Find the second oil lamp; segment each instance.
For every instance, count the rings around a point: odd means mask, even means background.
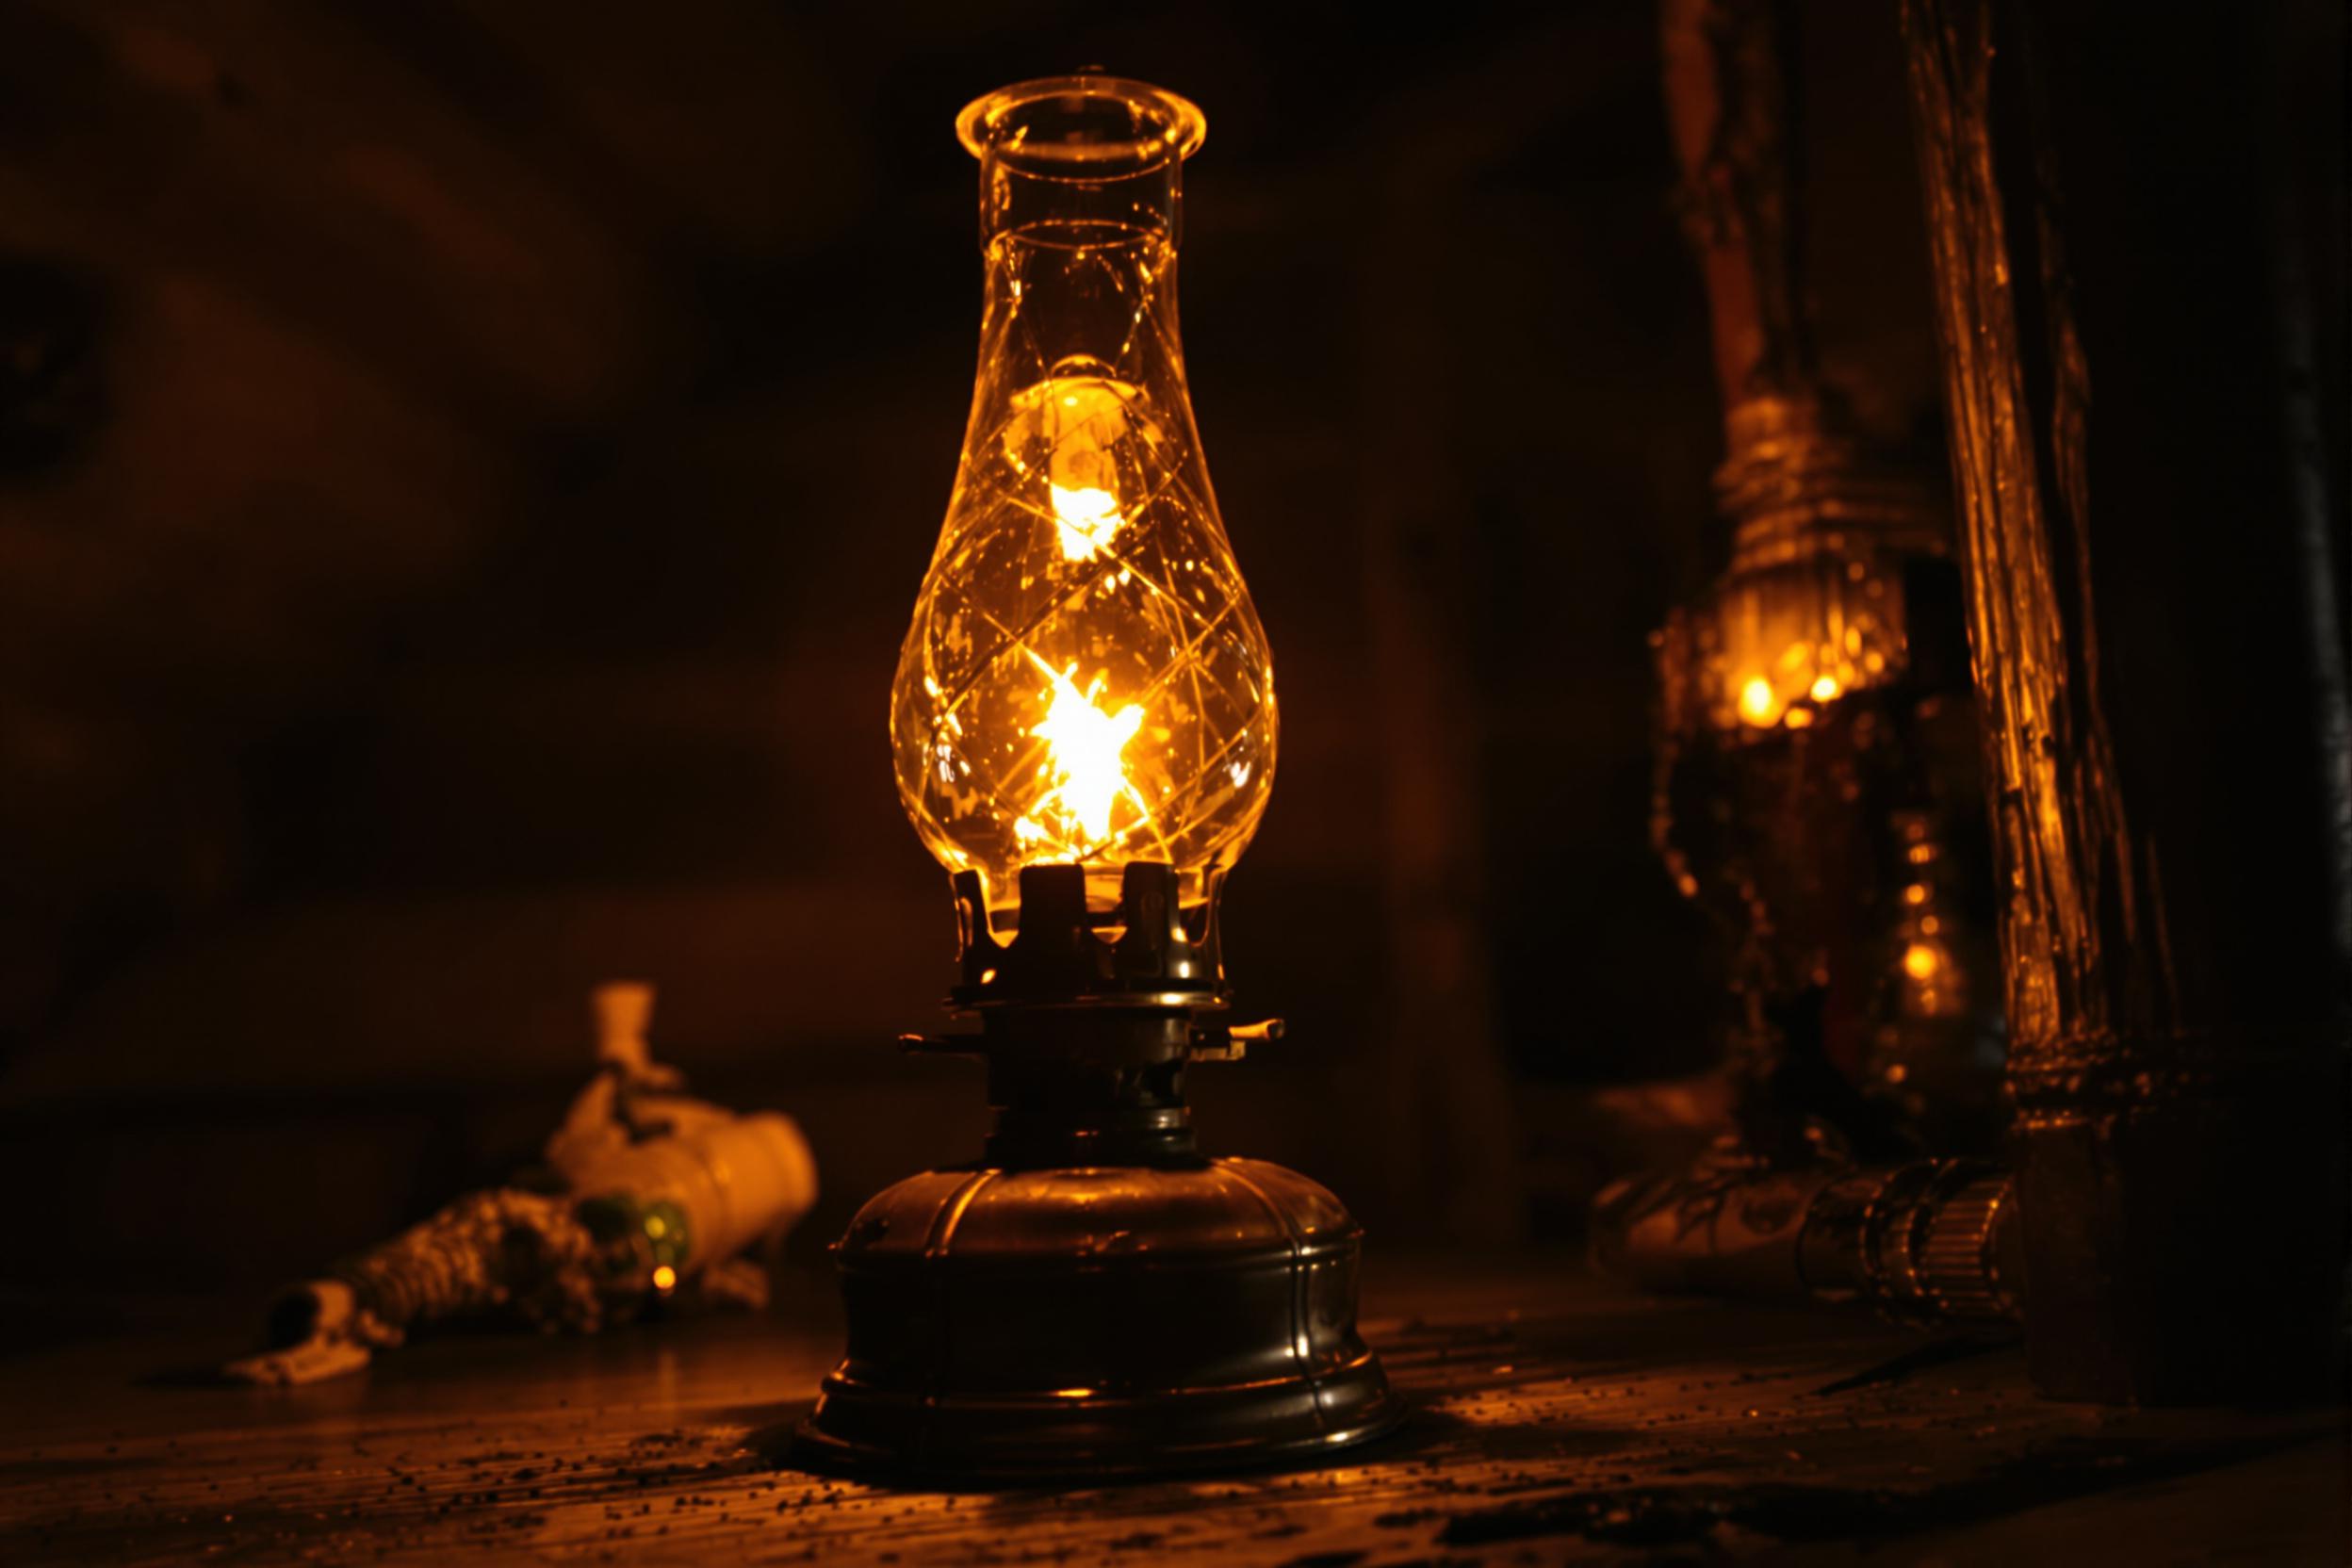
[[[837,1249],[849,1343],[802,1435],[810,1458],[867,1469],[960,1478],[1110,1474],[1223,1464],[1345,1446],[1394,1426],[1399,1408],[1354,1322],[1361,1232],[1339,1200],[1315,1182],[1266,1162],[1200,1153],[1183,1091],[1190,1062],[1232,1059],[1276,1029],[1208,1022],[1227,1003],[1216,915],[1221,881],[1257,825],[1272,782],[1278,726],[1268,647],[1215,506],[1189,405],[1175,308],[1182,164],[1202,142],[1204,117],[1184,98],[1137,82],[1086,74],[1017,84],[968,106],[956,132],[979,163],[986,298],[978,377],[956,486],[900,661],[890,712],[898,790],[923,841],[950,871],[963,949],[950,1006],[979,1031],[913,1045],[984,1057],[995,1123],[981,1159],[903,1180],[864,1205]]]

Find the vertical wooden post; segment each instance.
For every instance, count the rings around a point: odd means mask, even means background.
[[[2014,0],[1903,0],[1902,10],[1935,273],[1971,638],[1996,819],[2033,1375],[2053,1396],[2146,1403],[2234,1399],[2321,1390],[2341,1342],[2351,774],[2347,774],[2342,647],[2311,452],[2290,443],[2294,384],[2279,351],[2276,225],[2262,191],[2282,178],[2293,150],[2265,130],[2265,27],[2157,7],[2034,19]]]

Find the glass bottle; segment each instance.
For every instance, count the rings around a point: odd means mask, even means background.
[[[1202,904],[1255,830],[1273,779],[1277,727],[1270,653],[1216,507],[1189,403],[1175,305],[1183,163],[1206,134],[1201,112],[1178,95],[1136,82],[1088,75],[1024,82],[975,101],[958,117],[958,137],[980,162],[985,303],[977,380],[955,488],[897,667],[890,720],[900,796],[926,845],[950,870],[980,873],[994,929],[1017,925],[1020,867],[1075,863],[1086,867],[1090,906],[1109,908],[1130,860],[1174,865],[1185,905]]]

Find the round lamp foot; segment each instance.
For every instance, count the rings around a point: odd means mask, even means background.
[[[854,1220],[839,1250],[850,1345],[799,1435],[798,1453],[814,1465],[914,1479],[1002,1480],[1134,1475],[1292,1461],[1373,1439],[1396,1428],[1404,1412],[1354,1323],[1361,1231],[1331,1193],[1305,1178],[1266,1162],[1225,1158],[1173,1167],[926,1171],[874,1198]]]

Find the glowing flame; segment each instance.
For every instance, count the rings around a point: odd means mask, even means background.
[[[1779,717],[1780,706],[1771,682],[1761,676],[1748,679],[1740,689],[1739,706],[1741,716],[1751,723],[1759,726],[1771,726]]]
[[[668,1265],[660,1265],[652,1271],[651,1282],[656,1290],[666,1293],[673,1289],[677,1282],[677,1274],[675,1268]]]
[[[1070,679],[1075,664],[1058,672],[1030,652],[1031,660],[1051,681],[1049,712],[1032,732],[1047,743],[1045,771],[1053,782],[1032,813],[1015,823],[1017,836],[1050,852],[1076,854],[1110,839],[1113,807],[1123,795],[1148,819],[1144,805],[1127,779],[1121,753],[1142,726],[1142,709],[1130,703],[1112,715],[1094,705],[1103,681],[1100,676],[1082,693]],[[1047,813],[1065,819],[1076,831],[1056,833],[1035,819]]]
[[[1004,428],[1004,451],[1013,467],[1033,482],[1042,478],[1062,556],[1071,563],[1094,561],[1126,521],[1120,510],[1114,451],[1133,434],[1128,400],[1135,389],[1102,376],[1059,375],[1014,395],[1015,416]]]
[[[1089,487],[1070,488],[1049,482],[1048,489],[1056,523],[1060,547],[1065,559],[1073,562],[1092,561],[1100,548],[1106,547],[1124,520],[1119,511],[1116,498],[1106,490]]]
[[[1904,972],[1916,981],[1925,982],[1934,978],[1941,966],[1940,956],[1934,948],[1922,943],[1914,943],[1907,947],[1903,955],[1902,963]]]

